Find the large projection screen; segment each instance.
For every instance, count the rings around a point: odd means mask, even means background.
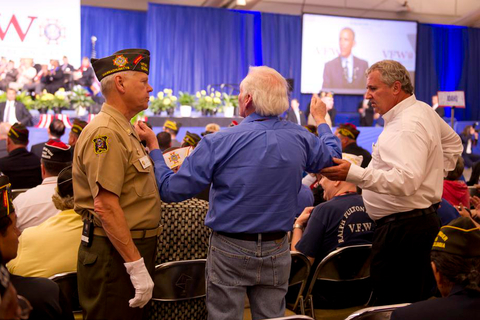
[[[67,56],[72,64],[76,66],[80,65],[80,31],[81,27],[80,18],[80,0],[51,0],[47,1],[33,0],[13,0],[11,1],[2,1],[0,16],[0,56],[17,62],[22,58],[33,58],[35,63],[46,64],[52,59],[62,60],[62,56]]]
[[[331,91],[342,94],[364,94],[366,85],[365,70],[374,63],[381,60],[395,60],[403,64],[410,73],[413,81],[415,69],[416,51],[417,22],[405,21],[369,19],[309,14],[303,14],[301,93],[317,93],[321,91]]]

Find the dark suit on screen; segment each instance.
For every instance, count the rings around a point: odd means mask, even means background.
[[[342,63],[341,57],[339,56],[325,64],[323,79],[323,89],[330,89],[336,91],[333,89],[365,89],[366,85],[366,81],[365,72],[368,67],[368,62],[353,56],[353,75],[351,84],[348,82]]]

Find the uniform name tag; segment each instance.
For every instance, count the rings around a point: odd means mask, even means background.
[[[149,157],[147,156],[143,156],[145,157],[140,158],[140,160],[139,160],[143,168],[144,169],[145,169],[151,166],[152,164]]]

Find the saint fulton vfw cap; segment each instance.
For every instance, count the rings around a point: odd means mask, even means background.
[[[113,55],[99,59],[91,59],[92,66],[99,82],[100,81],[107,76],[118,72],[127,71],[137,71],[146,73],[148,76],[149,72],[150,52],[144,49],[126,49],[115,52]]]
[[[480,257],[480,228],[475,225],[470,218],[464,217],[460,217],[450,222],[449,224],[442,227],[434,241],[432,251],[439,251],[458,255],[467,258]]]
[[[45,145],[42,151],[42,159],[58,162],[71,162],[72,160],[71,146],[67,145],[60,141],[48,141]]]

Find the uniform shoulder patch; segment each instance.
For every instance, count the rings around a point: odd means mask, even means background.
[[[92,140],[94,145],[94,150],[95,154],[97,154],[106,153],[108,150],[108,137],[105,135],[100,135],[98,136],[97,136]]]

